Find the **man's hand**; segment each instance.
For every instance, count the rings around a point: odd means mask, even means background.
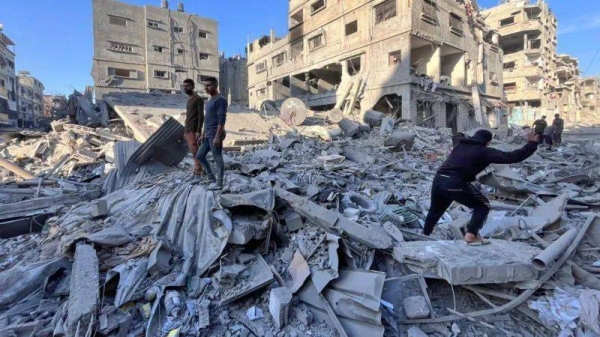
[[[199,142],[202,138],[202,134],[200,133],[196,133],[196,142]]]
[[[527,137],[528,142],[539,142],[539,135],[534,132],[532,132],[528,134]]]
[[[213,145],[217,148],[221,148],[222,146],[222,142],[219,136],[215,136],[215,137],[213,141]]]

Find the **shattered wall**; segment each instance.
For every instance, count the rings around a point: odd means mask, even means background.
[[[230,104],[236,104],[245,107],[249,105],[247,85],[248,85],[247,59],[238,55],[231,57],[226,57],[222,53],[219,59],[219,69],[220,73],[219,80],[219,90],[227,99]]]

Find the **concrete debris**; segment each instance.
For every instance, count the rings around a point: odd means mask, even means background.
[[[397,102],[391,98],[359,117],[354,107],[362,98],[366,80],[357,78],[343,88],[348,102],[328,111],[310,111],[308,101],[282,112],[274,102],[271,116],[240,108],[227,127],[225,191],[211,192],[191,175],[194,162],[187,152],[181,121],[186,99],[178,95],[117,93],[96,105],[87,104],[83,95],[72,96],[73,121],[55,121],[49,133],[20,133],[7,136],[0,147],[0,335],[229,336],[385,336],[457,335],[557,335],[565,323],[552,314],[565,308],[557,296],[564,289],[570,302],[579,301],[580,309],[567,326],[573,330],[598,329],[597,293],[600,289],[599,269],[600,221],[596,214],[600,206],[600,150],[597,140],[564,135],[563,145],[548,149],[540,148],[529,160],[515,165],[495,165],[480,175],[475,185],[490,201],[491,213],[481,233],[492,239],[489,246],[469,247],[462,241],[470,210],[456,203],[450,207],[430,237],[421,236],[433,176],[454,145],[452,128],[430,129],[397,117],[401,112],[387,111]],[[521,146],[526,131],[519,127],[505,126],[494,131],[493,147],[508,151]],[[535,302],[536,311],[526,308]]]

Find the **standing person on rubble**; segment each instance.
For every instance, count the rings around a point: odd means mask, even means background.
[[[454,201],[473,209],[472,217],[467,227],[467,233],[464,238],[468,245],[482,245],[490,243],[478,235],[479,231],[483,226],[490,210],[489,201],[471,184],[479,173],[491,164],[509,164],[521,162],[529,157],[536,151],[539,142],[537,133],[530,133],[527,138],[528,143],[520,149],[510,152],[505,152],[489,147],[493,137],[491,132],[486,130],[478,130],[473,137],[463,138],[453,150],[447,159],[438,171],[433,181],[431,195],[431,206],[425,222],[423,234],[429,236],[439,220],[451,204]]]
[[[541,119],[536,120],[533,124],[532,128],[533,128],[535,133],[538,135],[539,139],[539,144],[542,144],[544,140],[543,134],[548,124],[546,121],[546,116],[542,116]]]
[[[555,119],[553,120],[554,132],[553,138],[553,142],[555,146],[561,145],[562,141],[562,134],[564,130],[564,119],[560,118],[560,114],[555,114]]]
[[[228,101],[218,92],[218,80],[214,77],[210,77],[204,82],[206,92],[212,97],[207,101],[204,124],[204,128],[201,136],[200,145],[197,156],[206,173],[205,179],[202,183],[209,184],[209,190],[222,190],[224,182],[223,142],[226,135],[225,130],[226,114],[228,106]],[[211,169],[206,157],[210,150],[216,166],[216,179]]]
[[[551,148],[551,147],[553,144],[553,139],[555,132],[555,127],[554,125],[551,125],[547,126],[543,133],[544,139],[544,141],[547,146],[547,148]]]
[[[191,79],[186,79],[183,83],[184,92],[189,96],[186,107],[185,132],[185,138],[194,159],[194,177],[198,178],[202,175],[203,171],[200,161],[196,157],[199,148],[198,144],[202,130],[204,121],[204,101],[195,91],[195,82]]]

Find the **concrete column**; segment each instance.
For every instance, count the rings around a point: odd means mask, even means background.
[[[447,118],[446,113],[446,103],[444,102],[436,102],[433,106],[433,114],[436,116],[434,117],[435,123],[435,127],[438,128],[445,128],[446,126],[446,122]]]
[[[441,63],[440,48],[439,46],[436,46],[434,51],[428,63],[427,64],[427,75],[433,77],[434,81],[436,82],[440,82]]]
[[[399,89],[402,100],[402,110],[401,115],[403,119],[412,119],[416,118],[416,105],[414,105],[412,101],[411,84],[406,84],[408,85],[404,85]]]

